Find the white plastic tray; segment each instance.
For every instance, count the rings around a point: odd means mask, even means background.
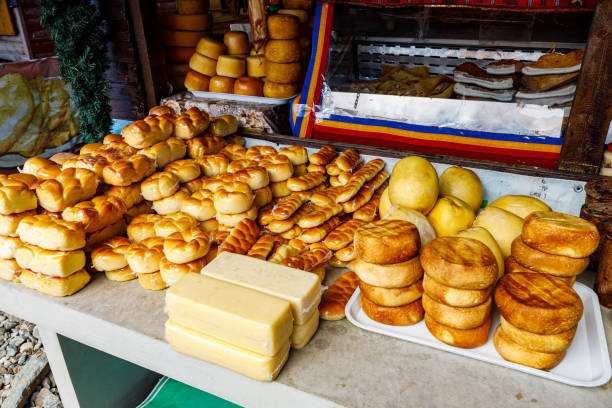
[[[431,335],[423,321],[411,326],[394,326],[378,323],[367,317],[361,308],[359,300],[360,289],[356,290],[348,302],[345,310],[347,318],[351,323],[363,329],[472,358],[575,386],[594,387],[605,384],[612,377],[612,372],[602,320],[600,308],[596,294],[589,287],[577,282],[573,287],[581,298],[584,306],[583,316],[579,323],[575,337],[562,362],[556,367],[549,371],[540,370],[509,362],[503,359],[497,352],[493,344],[492,333],[499,323],[499,312],[495,309],[493,313],[492,325],[488,342],[484,345],[473,349],[465,349],[453,347],[441,342]]]
[[[260,97],[243,95],[222,93],[212,92],[194,91],[190,91],[195,97],[205,99],[213,99],[226,101],[241,102],[245,102],[269,105],[283,105],[289,103],[289,101],[297,95],[287,98],[278,98]]]

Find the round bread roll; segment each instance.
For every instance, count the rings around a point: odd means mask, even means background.
[[[219,223],[227,227],[235,227],[242,219],[247,218],[253,220],[257,220],[258,211],[258,207],[254,205],[251,208],[244,212],[233,214],[229,214],[217,213],[216,218]]]
[[[246,148],[240,145],[236,144],[228,144],[222,149],[220,153],[227,156],[229,160],[233,161],[238,160],[244,160],[246,153]]]
[[[139,242],[147,238],[156,236],[154,225],[164,217],[156,214],[142,214],[135,217],[127,228],[127,234],[130,241],[135,242]]]
[[[266,169],[268,173],[271,182],[276,182],[285,181],[293,176],[293,166],[291,162],[287,156],[280,154],[271,154],[265,156],[259,161],[258,165]]]
[[[232,115],[224,115],[217,118],[211,122],[210,126],[209,131],[212,135],[221,137],[225,137],[237,132],[238,128],[238,121],[236,117]]]
[[[466,203],[458,198],[451,196],[442,196],[437,201],[435,205],[427,215],[427,218],[433,227],[438,237],[453,235],[471,226],[475,218],[474,210]]]
[[[284,181],[275,182],[271,182],[269,186],[272,192],[273,197],[276,198],[280,198],[285,197],[291,194],[292,192],[287,186],[287,180],[282,180]]]
[[[272,202],[273,198],[272,190],[267,186],[262,188],[254,190],[253,192],[255,196],[254,203],[254,207],[260,208],[266,205],[271,202]]]
[[[233,93],[235,94],[253,96],[263,96],[263,82],[258,78],[245,76],[237,79],[234,83]]]
[[[222,76],[214,76],[210,79],[209,90],[210,92],[227,93],[231,94],[234,90],[234,85],[235,79],[230,77]]]
[[[193,180],[197,179],[201,174],[201,169],[197,162],[191,159],[183,159],[174,161],[165,166],[164,171],[172,173],[177,176],[181,183],[186,183]]]
[[[494,284],[498,277],[498,268],[496,259],[490,249],[480,241],[471,238],[455,237],[439,237],[432,241],[422,249],[420,258],[422,266],[426,273],[441,283],[455,288],[475,290],[484,289]]]
[[[99,271],[112,271],[121,269],[127,266],[127,262],[125,255],[131,243],[127,238],[117,236],[97,246],[91,253],[92,267]]]
[[[240,31],[229,31],[224,33],[223,42],[229,55],[248,54],[250,51],[250,46],[247,33]]]
[[[499,208],[495,207],[489,205],[479,213],[474,222],[473,226],[485,228],[495,239],[498,244],[504,259],[511,255],[511,245],[513,240],[520,235],[523,227],[523,219],[514,214]]]
[[[159,271],[155,271],[157,272],[143,274],[138,272],[138,279],[139,283],[144,289],[149,290],[162,290],[167,288],[169,286],[163,280]]]
[[[196,227],[198,223],[195,218],[185,213],[177,212],[177,213],[165,215],[161,220],[157,221],[154,225],[154,232],[157,237],[167,237],[176,232],[184,231]]]
[[[370,285],[361,280],[359,282],[359,286],[362,293],[369,300],[378,305],[389,307],[396,307],[406,305],[415,301],[422,296],[423,290],[422,280],[421,279],[409,286],[400,288],[384,288]]]
[[[203,175],[207,177],[215,177],[215,176],[227,173],[227,168],[229,164],[229,160],[225,156],[221,155],[208,155],[200,157],[196,161],[201,168]]]
[[[254,197],[252,191],[247,184],[239,182],[224,183],[214,194],[213,199],[214,205],[218,213],[229,214],[235,214],[245,212],[251,208],[254,200]]]
[[[454,166],[446,169],[441,175],[439,179],[439,194],[443,196],[449,195],[458,198],[469,205],[474,211],[478,211],[481,207],[483,196],[483,191],[482,184],[478,176],[471,170],[458,166]]]
[[[267,186],[270,181],[268,173],[264,167],[257,166],[253,166],[238,171],[234,173],[234,180],[245,183],[253,190],[261,189]]]
[[[137,274],[131,270],[130,266],[126,266],[120,269],[109,271],[105,271],[106,278],[112,281],[123,282],[133,280],[137,278]]]
[[[518,328],[514,326],[501,316],[500,317],[501,328],[510,339],[518,344],[531,350],[547,353],[559,353],[569,348],[577,330],[577,325],[567,331],[558,334],[544,335],[532,333]]]
[[[273,40],[295,39],[299,38],[300,24],[299,20],[296,16],[290,15],[273,14],[268,16],[267,21],[267,26],[269,37]]]
[[[537,198],[523,195],[506,195],[494,200],[490,205],[510,212],[522,218],[526,218],[530,213],[537,211],[549,211],[551,210],[549,206]]]
[[[160,263],[160,272],[162,280],[169,286],[174,285],[180,278],[189,273],[200,273],[202,269],[206,264],[206,260],[204,257],[187,263],[179,264],[170,262],[167,258],[163,257]]]
[[[285,9],[292,9],[309,10],[312,8],[313,2],[312,0],[283,0],[282,2],[284,10]]]
[[[294,9],[280,9],[279,11],[278,9],[278,14],[285,15],[292,15],[298,18],[298,19],[302,24],[307,22],[309,18],[309,14],[306,10]]]
[[[208,34],[208,31],[183,31],[168,29],[162,29],[161,32],[162,42],[165,46],[182,47],[194,47],[202,37]]]
[[[195,47],[165,47],[165,55],[168,62],[177,63],[182,63],[180,64],[188,63],[191,57],[195,51]]]
[[[482,325],[472,329],[459,329],[443,325],[435,320],[427,313],[425,313],[425,323],[430,333],[439,340],[454,347],[467,348],[475,348],[485,344],[488,340],[491,324],[491,316],[487,317],[485,321]]]
[[[423,270],[421,267],[418,256],[416,256],[411,259],[404,262],[393,264],[382,265],[370,263],[358,258],[354,262],[351,266],[355,273],[359,276],[360,280],[372,286],[384,288],[403,288],[411,285],[423,277]]]
[[[506,259],[505,263],[505,267],[506,273],[531,273],[535,274],[542,273],[528,268],[518,263],[516,259],[512,255]],[[568,285],[572,287],[575,282],[577,276],[561,276],[549,275],[553,279]]]
[[[304,147],[295,145],[294,146],[290,146],[279,149],[278,153],[287,157],[291,162],[294,167],[300,165],[302,165],[308,162],[308,155],[307,151]]]
[[[261,56],[255,55],[257,56],[246,56],[246,69],[248,77],[265,77],[265,58]]]
[[[185,77],[184,85],[187,90],[193,91],[197,91],[208,92],[209,90],[210,77],[204,75],[192,70],[189,70]]]
[[[173,194],[155,201],[153,200],[152,209],[159,214],[163,215],[172,214],[181,211],[183,201],[191,195],[188,189],[184,187],[182,187]]]
[[[404,220],[415,224],[418,230],[421,242],[421,248],[432,240],[436,238],[436,232],[426,216],[415,210],[409,208],[398,206],[392,206],[384,213],[381,212],[381,218],[386,219]],[[380,209],[380,201],[379,203],[379,211]],[[388,194],[387,196],[387,203],[388,201]],[[385,191],[389,191],[386,188]]]
[[[536,334],[556,334],[564,332],[574,327],[581,318],[583,310],[583,304],[577,293],[569,286],[545,274],[529,273],[508,273],[498,283],[494,292],[495,302],[502,316],[516,327]]]
[[[491,286],[485,289],[475,290],[458,289],[441,284],[427,274],[425,274],[423,278],[423,289],[430,297],[437,301],[450,306],[461,307],[471,307],[479,305],[485,302],[491,295],[493,287]]]
[[[141,184],[141,189],[142,195],[146,200],[153,201],[159,200],[174,194],[179,189],[179,180],[177,176],[170,172],[165,171],[155,173],[146,179]],[[119,269],[118,267],[113,269]]]
[[[245,60],[234,56],[224,55],[220,55],[217,61],[216,68],[216,74],[220,76],[224,76],[234,78],[239,78],[245,74],[246,70]]]
[[[207,232],[212,231],[216,231],[219,227],[218,221],[214,218],[207,220],[199,223],[198,225],[203,231]],[[209,258],[210,252],[209,253],[206,258],[207,258],[207,262],[210,262]]]
[[[144,273],[151,273],[159,270],[159,263],[163,254],[163,247],[164,239],[161,237],[152,237],[130,245],[125,253],[126,260],[132,271],[139,274]]]
[[[447,305],[436,301],[426,293],[423,293],[422,298],[423,307],[428,315],[433,319],[442,324],[457,329],[473,329],[483,325],[488,318],[489,320],[491,313],[492,299],[490,295],[483,304],[471,307],[456,307]]]
[[[162,27],[166,27],[172,29],[186,31],[205,31],[211,29],[212,20],[212,16],[208,13],[188,14],[190,15],[171,13],[159,13],[158,18],[159,23]]]
[[[379,220],[363,225],[356,231],[354,239],[354,245],[357,257],[366,262],[377,264],[393,264],[407,261],[416,256],[420,247],[420,240],[417,228],[414,224],[405,221],[397,220]]]
[[[255,145],[248,148],[245,157],[247,160],[260,161],[264,156],[278,153],[277,152],[276,149],[270,146],[260,145]]]
[[[416,210],[426,214],[433,208],[437,200],[439,191],[437,174],[430,162],[420,156],[410,156],[402,159],[394,166],[389,182],[388,193],[391,204],[398,205]]]
[[[199,221],[205,221],[215,217],[216,213],[212,199],[212,193],[208,190],[201,189],[195,192],[189,197],[184,200],[183,199],[181,211],[192,216]]]
[[[550,211],[546,212],[538,211],[530,214],[525,220],[522,232],[522,239],[525,244],[533,248],[549,254],[565,256],[573,258],[585,258],[589,256],[597,249],[600,237],[597,229],[595,225],[583,219],[574,216]]]
[[[577,275],[584,271],[590,262],[590,258],[571,258],[566,256],[549,254],[532,248],[524,243],[520,236],[513,241],[511,249],[512,255],[518,263],[532,270],[557,276],[565,276],[569,277]]]
[[[266,62],[281,63],[287,63],[298,62],[300,59],[300,45],[298,40],[269,40],[265,46],[265,54]]]
[[[361,292],[359,300],[365,314],[373,320],[385,324],[397,326],[405,326],[417,323],[423,319],[424,311],[420,298],[406,305],[395,307],[391,307],[381,306],[371,301]]]
[[[263,93],[265,97],[273,98],[284,99],[292,97],[298,93],[299,91],[298,87],[295,83],[291,84],[284,84],[270,81],[266,80],[263,87]]]
[[[217,61],[201,54],[197,52],[192,55],[189,61],[189,68],[204,75],[211,77],[216,75]]]
[[[203,257],[208,253],[211,244],[209,236],[203,231],[197,227],[174,233],[167,237],[163,244],[163,250],[165,258],[172,263],[182,264],[190,262]]]
[[[266,81],[270,81],[283,84],[293,84],[299,82],[302,78],[302,70],[300,62],[290,63],[276,63],[266,60],[265,67]]]
[[[209,37],[203,37],[197,42],[196,51],[200,54],[216,61],[221,55],[225,54],[227,50],[224,44],[213,39]]]
[[[494,334],[493,339],[494,345],[497,351],[505,360],[519,364],[542,370],[550,370],[559,364],[565,356],[565,351],[558,353],[545,353],[532,350],[513,341],[504,331],[499,325]]]

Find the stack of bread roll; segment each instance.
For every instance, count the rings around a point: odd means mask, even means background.
[[[421,299],[423,292],[422,279],[423,273],[418,254],[420,243],[419,233],[414,224],[400,220],[380,220],[363,225],[355,231],[354,245],[357,258],[351,265],[360,280],[359,285],[361,291],[360,298],[360,303],[363,310],[371,319],[384,324],[402,326],[414,324],[422,320],[424,315],[423,305]]]
[[[265,46],[265,75],[266,79],[264,85],[263,93],[265,97],[280,98],[287,98],[296,94],[299,88],[299,83],[302,78],[302,66],[300,62],[301,50],[299,38],[300,38],[300,20],[295,15],[287,14],[274,14],[268,16],[267,21],[268,34],[270,39]]]
[[[425,274],[423,281],[423,307],[425,311],[425,322],[432,335],[443,342],[456,347],[467,348],[479,347],[487,342],[491,324],[492,291],[498,276],[497,260],[491,250],[484,244],[476,239],[461,237],[438,237],[423,247],[420,258]]]
[[[202,37],[210,35],[212,26],[212,17],[209,11],[209,0],[178,0],[176,12],[159,14],[159,23],[162,28],[161,33],[163,43],[165,47],[165,54],[167,63],[166,67],[169,81],[175,91],[185,90],[186,75],[190,72],[188,63],[195,50],[195,46]],[[199,80],[197,75],[190,74],[190,81]]]
[[[536,368],[549,370],[561,362],[576,333],[577,325],[582,315],[583,307],[580,297],[571,287],[577,275],[585,269],[589,262],[589,256],[598,247],[599,233],[592,223],[577,217],[550,211],[539,211],[531,214],[526,218],[521,235],[512,244],[512,255],[507,262],[507,273],[500,281],[495,290],[495,302],[501,314],[501,325],[495,330],[494,343],[497,350],[504,359]]]

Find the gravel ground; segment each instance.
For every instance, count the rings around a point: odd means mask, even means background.
[[[38,331],[36,326],[0,311],[0,406],[9,394],[11,389],[12,380],[32,355],[39,353],[44,353]],[[30,408],[63,408],[52,373],[49,373],[35,389],[28,402],[23,406]]]

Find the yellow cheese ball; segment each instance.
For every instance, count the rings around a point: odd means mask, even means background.
[[[432,210],[428,213],[427,217],[436,232],[437,236],[447,236],[456,234],[460,231],[470,227],[474,221],[475,213],[473,209],[465,202],[457,197],[449,196],[444,196],[439,198]]]
[[[478,211],[481,206],[483,198],[483,189],[482,184],[478,176],[471,170],[457,166],[446,168],[446,170],[441,174],[439,181],[439,195],[448,195],[456,197],[462,200],[470,206],[474,211]]]
[[[384,218],[384,217],[388,210],[391,206],[391,204],[389,200],[389,187],[385,188],[382,194],[381,195],[379,202],[379,212],[380,218]]]
[[[481,227],[474,227],[459,232],[456,236],[470,238],[475,239],[481,242],[487,246],[495,256],[498,266],[498,279],[502,277],[505,269],[504,260],[501,250],[497,242],[493,236],[485,229]]]
[[[516,215],[505,210],[491,206],[487,206],[476,218],[473,225],[475,227],[484,227],[494,237],[498,244],[505,261],[511,254],[511,246],[512,242],[517,236],[521,235],[523,223],[524,220]]]
[[[385,213],[382,218],[386,219],[403,220],[413,223],[417,228],[420,236],[421,248],[432,240],[436,238],[436,232],[426,216],[419,212],[405,207],[397,206],[391,206]]]
[[[510,212],[522,218],[526,218],[530,213],[538,211],[551,211],[550,207],[539,199],[533,197],[522,195],[507,195],[501,197],[490,203],[490,205]]]
[[[433,166],[426,159],[416,156],[409,156],[401,160],[394,166],[389,183],[389,196],[390,202],[394,205],[398,205],[416,210],[426,214],[432,209],[436,202],[439,190],[437,173]]]

